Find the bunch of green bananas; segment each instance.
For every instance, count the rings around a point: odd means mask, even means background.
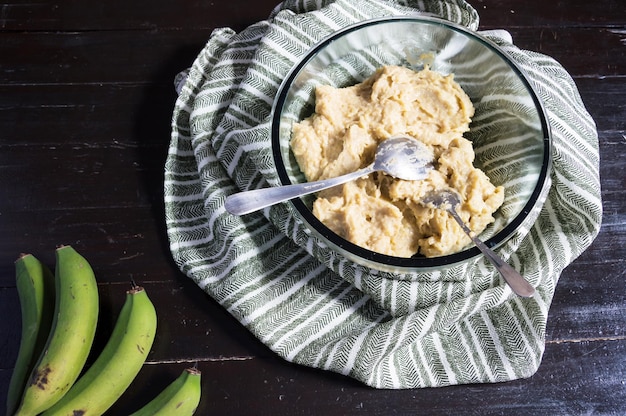
[[[16,280],[22,315],[22,335],[18,355],[8,391],[7,415],[101,415],[114,404],[135,378],[145,361],[155,337],[157,321],[155,308],[142,287],[136,286],[126,292],[126,298],[108,342],[93,364],[83,372],[94,339],[99,309],[98,289],[93,270],[87,261],[69,245],[56,249],[56,268],[54,274],[32,255],[22,255],[16,262]],[[161,414],[174,415],[193,415],[200,401],[200,371],[188,369],[160,394],[135,414],[140,416]]]

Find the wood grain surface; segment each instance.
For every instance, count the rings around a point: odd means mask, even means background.
[[[102,311],[94,351],[104,347],[131,278],[147,286],[161,319],[153,349],[138,378],[108,414],[121,416],[137,409],[187,367],[197,363],[203,374],[203,396],[197,415],[622,415],[626,414],[626,228],[625,196],[626,116],[626,9],[622,0],[571,1],[521,0],[470,0],[480,14],[480,29],[507,29],[518,46],[553,56],[571,73],[599,132],[604,219],[600,234],[592,246],[562,273],[550,310],[545,355],[539,371],[529,379],[499,384],[393,391],[374,390],[342,376],[290,364],[278,358],[181,273],[171,260],[165,231],[162,199],[163,167],[170,136],[170,122],[175,96],[173,80],[176,73],[190,65],[215,28],[228,26],[238,30],[267,17],[276,4],[275,0],[184,1],[163,0],[0,2],[0,302],[0,410],[5,408],[6,392],[19,345],[20,315],[13,262],[21,252],[31,252],[49,265],[54,265],[54,247],[70,243],[90,261],[98,277]]]

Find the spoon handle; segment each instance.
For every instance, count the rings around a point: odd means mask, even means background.
[[[372,173],[375,169],[373,163],[372,165],[344,175],[333,178],[311,182],[259,189],[237,193],[228,196],[225,201],[225,207],[228,212],[235,215],[242,215],[291,199],[313,193],[339,185]]]
[[[466,234],[471,238],[474,243],[491,263],[499,272],[504,279],[511,288],[513,292],[522,297],[532,297],[536,291],[531,284],[516,270],[507,263],[497,254],[483,243],[479,238],[475,237],[473,233],[462,220],[454,208],[449,208],[449,212],[461,227]]]

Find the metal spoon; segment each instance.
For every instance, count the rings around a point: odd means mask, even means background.
[[[446,210],[456,221],[473,242],[499,272],[506,282],[516,294],[522,297],[533,297],[535,290],[523,277],[523,276],[508,264],[499,256],[489,248],[478,238],[474,234],[463,221],[457,212],[457,208],[460,203],[459,195],[455,192],[450,190],[436,191],[423,199],[422,203],[429,207]]]
[[[381,171],[399,179],[410,180],[416,180],[423,179],[428,176],[428,172],[432,167],[433,154],[423,143],[409,136],[394,136],[381,142],[376,150],[375,159],[371,165],[351,173],[334,178],[311,182],[255,190],[242,192],[228,196],[225,201],[225,207],[228,212],[237,215],[243,215],[274,204],[336,186],[367,175],[375,171]]]

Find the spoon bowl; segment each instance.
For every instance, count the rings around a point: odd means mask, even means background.
[[[421,142],[409,136],[403,135],[397,135],[381,142],[377,149],[374,162],[371,166],[373,171],[381,171],[396,178],[406,180],[420,180],[428,177],[428,171],[433,168],[432,163],[434,156],[431,150]]]
[[[426,178],[432,167],[433,153],[426,145],[414,138],[404,135],[399,135],[386,139],[378,145],[373,163],[366,167],[338,177],[316,181],[255,190],[242,192],[228,196],[225,201],[225,207],[228,212],[235,215],[243,215],[277,203],[323,190],[360,178],[376,171],[381,171],[396,178],[406,180],[418,180]]]

